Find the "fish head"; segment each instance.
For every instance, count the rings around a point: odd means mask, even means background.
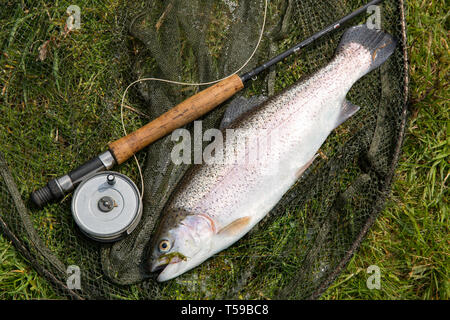
[[[162,270],[156,280],[160,282],[172,279],[197,266],[211,256],[212,245],[212,241],[214,234],[214,223],[208,216],[200,214],[181,214],[175,215],[167,214],[163,219],[153,239],[150,249],[150,272]],[[173,218],[181,216],[183,218]]]

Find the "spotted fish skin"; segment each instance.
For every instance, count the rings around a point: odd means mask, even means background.
[[[248,136],[248,132],[257,132],[258,141],[266,141],[266,151],[262,161],[196,165],[188,172],[168,203],[150,249],[150,270],[165,269],[158,275],[158,281],[167,281],[195,267],[213,255],[228,247],[242,237],[270,211],[313,161],[316,153],[333,129],[353,115],[359,108],[345,100],[346,95],[356,81],[385,62],[395,49],[396,43],[391,36],[383,32],[361,25],[349,29],[344,33],[334,59],[327,65],[304,81],[295,84],[244,115],[231,124],[228,129],[236,129],[237,136],[242,135]],[[247,154],[259,150],[258,142],[248,142]],[[172,259],[173,253],[181,254],[184,259]],[[162,240],[169,248],[161,248]],[[224,149],[229,135],[225,135]]]

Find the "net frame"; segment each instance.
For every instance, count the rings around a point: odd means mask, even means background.
[[[42,239],[30,229],[34,227],[32,221],[28,218],[28,223],[21,223],[27,220],[28,210],[22,199],[24,192],[18,190],[13,176],[10,172],[15,172],[14,168],[9,167],[2,155],[0,159],[1,174],[0,185],[2,203],[3,207],[0,216],[0,226],[2,231],[15,247],[42,276],[47,279],[61,296],[73,299],[98,298],[120,298],[124,292],[128,294],[128,290],[107,281],[98,286],[99,283],[89,283],[80,290],[69,289],[65,281],[67,277],[65,265],[50,250],[46,250],[47,246],[42,243]],[[395,138],[396,143],[388,172],[384,176],[383,187],[378,195],[374,209],[364,224],[350,248],[336,267],[307,298],[317,299],[341,272],[357,249],[382,209],[389,194],[390,188],[400,153],[406,127],[409,82],[408,71],[407,41],[405,19],[405,3],[401,0],[397,2],[400,13],[401,35],[401,52],[403,63],[403,106],[399,123],[399,129]],[[99,248],[88,241],[79,241],[76,246],[87,252],[93,250],[99,250]],[[97,269],[93,271],[94,276],[103,277],[103,268],[99,265]],[[68,228],[75,227],[69,217],[62,219]],[[139,294],[138,297],[142,298],[149,292],[154,292],[150,289]],[[278,297],[289,298],[296,297],[295,295],[287,296],[281,293]],[[140,160],[143,164],[146,155],[141,155]],[[103,126],[109,126],[108,121],[104,119]],[[22,220],[14,220],[10,217],[21,217]],[[120,134],[119,128],[115,134]],[[313,169],[307,175],[313,174]],[[141,286],[145,287],[145,283]]]

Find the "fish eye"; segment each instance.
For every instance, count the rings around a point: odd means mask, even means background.
[[[171,247],[170,241],[165,239],[163,240],[161,240],[158,247],[160,252],[164,252],[162,253],[169,251]]]

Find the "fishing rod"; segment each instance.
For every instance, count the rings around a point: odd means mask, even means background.
[[[170,133],[174,130],[187,124],[207,113],[225,101],[244,88],[244,83],[250,80],[263,71],[310,44],[316,40],[333,31],[340,28],[343,24],[355,17],[367,11],[369,7],[380,3],[383,0],[373,0],[363,6],[289,49],[250,71],[240,76],[235,74],[211,86],[188,98],[165,113],[137,130],[109,144],[108,150],[95,157],[67,174],[49,181],[44,187],[32,192],[31,199],[37,206],[42,207],[48,203],[62,198],[66,194],[70,192],[86,178],[101,171],[107,170],[126,161],[136,153],[149,145]]]

